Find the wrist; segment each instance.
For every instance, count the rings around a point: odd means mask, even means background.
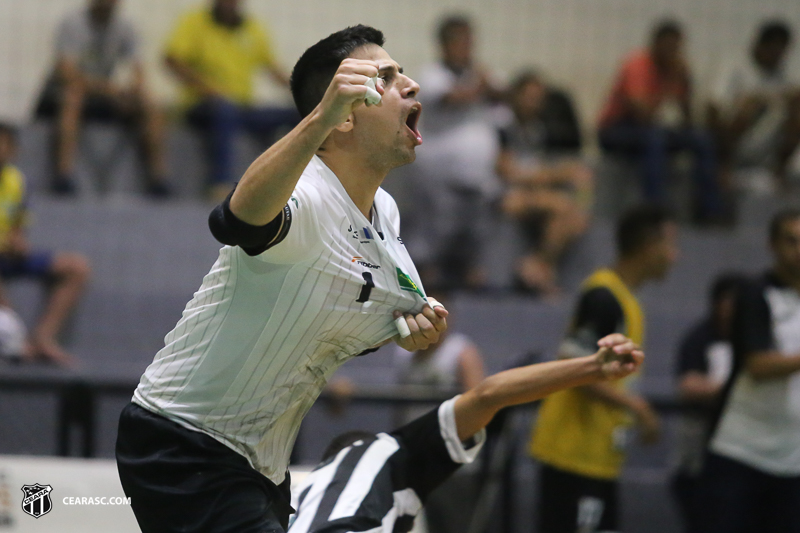
[[[598,381],[605,381],[608,377],[604,369],[604,358],[602,354],[602,350],[601,350],[594,354],[586,357],[587,369],[587,373],[594,379]]]
[[[322,134],[323,141],[339,124],[334,122],[325,112],[326,111],[319,105],[309,114],[307,124],[309,128]]]
[[[637,396],[633,396],[629,398],[629,409],[634,416],[641,418],[649,413],[650,409],[649,404],[642,398]]]

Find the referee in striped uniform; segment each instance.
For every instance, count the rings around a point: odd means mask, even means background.
[[[137,387],[132,402],[121,414],[116,452],[121,482],[143,532],[284,532],[290,515],[288,461],[301,421],[334,371],[347,360],[392,340],[407,350],[424,349],[446,329],[446,309],[429,307],[415,268],[400,238],[397,204],[380,186],[390,169],[414,161],[416,148],[422,141],[416,125],[422,108],[415,98],[420,88],[384,50],[382,32],[363,25],[338,31],[305,51],[292,73],[292,94],[304,120],[251,165],[232,194],[209,216],[211,231],[225,246]],[[404,337],[397,336],[397,319],[409,328]]]
[[[485,379],[476,387],[442,404],[435,410],[388,434],[349,433],[336,438],[326,450],[322,462],[304,481],[297,491],[296,505],[299,511],[288,533],[408,533],[428,494],[465,463],[473,462],[485,439],[485,427],[499,410],[509,406],[535,401],[556,390],[626,377],[639,367],[644,355],[631,340],[620,334],[613,334],[598,341],[599,350],[593,355],[567,360],[554,361],[505,371]]]

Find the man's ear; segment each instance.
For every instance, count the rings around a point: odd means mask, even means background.
[[[336,126],[336,130],[344,133],[349,132],[353,129],[354,123],[354,116],[351,112],[346,121]]]

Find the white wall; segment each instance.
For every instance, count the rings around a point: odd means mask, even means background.
[[[539,66],[551,79],[574,91],[585,122],[593,123],[621,57],[644,42],[653,20],[667,14],[685,23],[691,60],[701,92],[722,63],[742,56],[746,51],[757,23],[771,16],[785,17],[800,35],[800,0],[334,0],[247,0],[247,9],[270,26],[279,56],[288,69],[305,48],[320,38],[347,25],[363,22],[382,29],[387,37],[387,49],[413,77],[422,64],[436,57],[432,36],[437,19],[444,13],[455,10],[472,14],[479,30],[478,46],[480,58],[503,78],[526,66]],[[85,4],[85,0],[0,0],[0,117],[22,122],[29,115],[33,100],[52,61],[51,50],[55,25],[67,12]],[[178,15],[187,8],[203,3],[199,0],[122,0],[123,10],[142,31],[147,61],[158,97],[167,102],[174,98],[174,88],[160,66],[159,54],[165,38]],[[288,98],[266,84],[260,93],[267,98]],[[792,71],[800,71],[800,50],[791,57]]]

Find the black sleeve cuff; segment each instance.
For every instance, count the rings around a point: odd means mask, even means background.
[[[227,197],[220,205],[215,207],[209,216],[209,227],[213,236],[222,244],[241,247],[249,255],[254,256],[260,254],[283,241],[288,233],[291,223],[292,216],[288,203],[283,209],[272,221],[262,226],[255,226],[242,221],[230,210],[230,201],[233,191]]]

